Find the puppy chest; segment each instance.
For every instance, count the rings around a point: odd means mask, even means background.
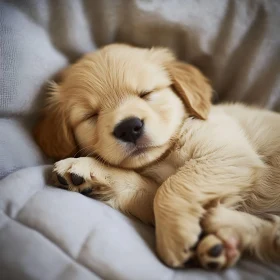
[[[143,175],[148,177],[152,179],[160,185],[161,184],[168,178],[177,172],[178,168],[182,166],[183,162],[177,160],[177,162],[172,156],[170,157],[169,157],[165,160],[155,165],[149,167],[142,172]]]
[[[170,164],[166,163],[165,163],[154,166],[149,168],[149,169],[144,171],[144,175],[152,179],[159,184],[162,184],[167,178],[176,173],[176,171],[175,167]]]

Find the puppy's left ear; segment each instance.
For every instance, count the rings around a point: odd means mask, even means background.
[[[172,79],[174,88],[176,92],[182,99],[191,114],[200,119],[207,119],[208,115],[211,105],[212,92],[212,88],[209,82],[205,76],[196,68],[188,64],[181,62],[177,61],[173,61],[166,64],[167,69]]]

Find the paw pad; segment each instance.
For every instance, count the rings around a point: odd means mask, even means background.
[[[71,179],[72,183],[76,186],[78,186],[84,183],[85,182],[84,178],[74,173],[71,173]]]
[[[219,270],[221,269],[227,264],[227,260],[226,253],[224,245],[220,239],[214,235],[211,234],[204,237],[200,242],[197,249],[197,255],[199,262],[203,268],[210,270]]]
[[[198,265],[198,262],[196,258],[191,258],[185,262],[184,265],[184,266],[188,268],[192,267],[190,268],[198,267],[199,263]]]
[[[220,263],[216,262],[210,262],[206,264],[206,267],[210,270],[218,270],[220,267]]]
[[[58,174],[57,175],[57,179],[59,182],[61,184],[65,186],[69,185],[68,184],[65,178]]]
[[[81,194],[82,194],[86,196],[89,196],[92,192],[92,188],[87,188],[83,190],[82,189]]]
[[[220,256],[224,248],[225,247],[221,244],[217,244],[215,245],[211,248],[208,251],[208,255],[211,257],[216,257]]]

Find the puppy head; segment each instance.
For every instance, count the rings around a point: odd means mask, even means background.
[[[62,76],[62,82],[54,87],[42,120],[35,129],[35,134],[37,141],[47,155],[59,159],[71,156],[78,152],[84,155],[94,155],[113,165],[126,168],[137,168],[142,167],[158,159],[170,148],[183,121],[186,117],[191,115],[201,119],[206,119],[211,103],[211,88],[205,77],[195,68],[187,64],[177,61],[169,50],[161,48],[143,49],[114,43],[96,52],[85,56],[75,64],[66,69]]]

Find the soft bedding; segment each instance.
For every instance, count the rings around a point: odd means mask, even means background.
[[[166,267],[158,260],[154,252],[154,234],[153,229],[126,217],[103,204],[78,194],[54,188],[48,185],[46,180],[50,165],[33,141],[30,131],[40,109],[44,95],[44,82],[53,77],[55,73],[80,56],[105,44],[118,41],[144,46],[161,45],[171,47],[180,58],[196,65],[212,80],[219,100],[244,101],[280,111],[280,2],[276,0],[235,1],[177,0],[164,1],[158,0],[77,0],[37,1],[27,0],[23,1],[1,1],[0,6],[0,175],[0,269],[0,279],[200,279],[280,279],[280,266],[271,264],[264,265],[248,259],[241,262],[237,267],[221,273],[212,273],[197,269],[187,270],[173,270]]]

